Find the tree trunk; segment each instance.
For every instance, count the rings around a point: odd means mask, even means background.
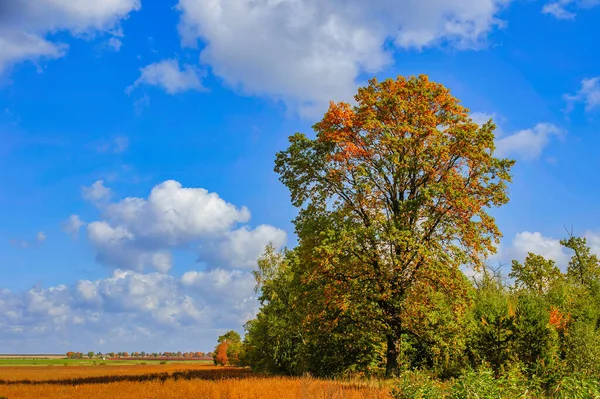
[[[396,376],[398,372],[399,366],[398,360],[400,347],[399,342],[399,334],[397,335],[392,332],[387,334],[386,366],[385,378],[391,378]]]

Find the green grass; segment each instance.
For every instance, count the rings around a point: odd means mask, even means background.
[[[143,360],[134,361],[124,360],[118,360],[86,359],[43,359],[21,358],[0,358],[0,366],[78,366],[125,365],[148,364],[148,365],[161,363],[159,361]],[[188,360],[184,361],[168,361],[165,363],[184,363],[207,364],[212,364],[212,361],[194,360]]]
[[[100,365],[100,363],[113,364],[138,364],[142,362],[129,361],[112,361],[97,359],[47,359],[17,358],[6,358],[4,359],[0,359],[0,366],[65,366],[63,365],[72,366],[85,366]]]

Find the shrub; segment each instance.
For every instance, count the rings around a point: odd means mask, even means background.
[[[483,369],[479,371],[469,371],[465,373],[460,377],[454,381],[449,397],[451,399],[501,399],[502,397],[499,381],[494,378],[493,370],[487,369]]]
[[[575,375],[573,376],[564,377],[551,391],[551,397],[558,399],[594,399],[600,397],[600,382],[595,379],[586,378],[581,375]]]
[[[412,372],[408,371],[403,373],[396,387],[392,388],[391,394],[394,399],[419,399],[440,398],[444,397],[443,392],[438,382],[431,378],[431,376],[422,372]]]

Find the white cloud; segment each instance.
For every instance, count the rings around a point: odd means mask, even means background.
[[[36,240],[39,242],[43,242],[47,239],[47,235],[43,232],[39,231],[36,236]]]
[[[168,94],[175,94],[191,90],[204,90],[201,82],[202,72],[193,66],[186,64],[183,65],[183,69],[180,69],[178,60],[172,59],[167,59],[146,66],[140,69],[141,76],[130,86],[125,91],[129,93],[139,86],[144,84],[162,87]]]
[[[109,188],[104,186],[104,180],[98,180],[88,187],[84,186],[82,188],[82,192],[83,198],[93,203],[100,203],[109,200],[112,196],[112,190]]]
[[[258,304],[253,295],[254,282],[250,274],[237,271],[188,272],[180,279],[168,275],[156,273],[143,274],[130,271],[116,270],[110,277],[94,281],[81,280],[72,286],[59,286],[46,289],[38,288],[22,292],[14,292],[0,289],[0,352],[64,351],[71,350],[118,351],[123,350],[125,345],[128,350],[210,350],[214,345],[214,339],[222,329],[237,328],[256,314]],[[189,348],[189,342],[194,342],[194,348]]]
[[[98,181],[84,192],[102,213],[102,219],[87,223],[87,236],[100,262],[115,267],[109,277],[93,281],[81,280],[74,284],[16,292],[0,289],[0,352],[94,351],[147,350],[212,350],[215,337],[232,328],[239,331],[245,322],[254,317],[259,307],[254,292],[255,281],[249,269],[269,241],[280,247],[285,243],[286,233],[269,225],[261,225],[254,229],[244,225],[251,217],[247,207],[237,207],[202,188],[185,188],[177,181],[166,181],[153,188],[147,198],[131,197],[112,202],[108,201],[110,190]],[[174,263],[172,249],[197,251],[201,247],[204,262],[208,262],[204,269],[187,271],[179,278],[168,274]],[[72,215],[63,224],[64,230],[74,235],[85,223],[76,215]],[[157,272],[144,273],[146,267]]]
[[[213,269],[220,267],[237,269],[252,267],[268,242],[272,241],[278,248],[286,242],[286,233],[272,226],[262,225],[253,230],[246,225],[235,229],[238,224],[249,222],[251,212],[245,207],[239,208],[202,188],[184,188],[180,183],[170,180],[153,187],[148,198],[129,197],[114,203],[104,204],[102,208],[104,220],[89,223],[87,227],[87,235],[95,250],[97,259],[102,263],[110,266],[141,271],[148,267],[163,272],[170,270],[172,261],[169,251],[173,249],[191,249],[200,248],[200,259],[208,263],[208,268]]]
[[[119,32],[119,22],[127,17],[131,12],[140,9],[140,0],[107,0],[91,2],[84,0],[22,0],[20,1],[3,1],[0,5],[0,49],[0,73],[11,65],[24,61],[36,62],[42,58],[49,59],[62,57],[67,49],[67,45],[47,39],[48,35],[60,31],[67,31],[78,37],[92,37],[97,34]]]
[[[543,150],[550,142],[551,137],[562,137],[564,133],[560,128],[552,124],[544,123],[538,123],[535,127],[518,131],[510,135],[504,136],[500,136],[496,141],[496,154],[499,156],[519,156],[526,160],[535,160],[539,158]]]
[[[573,20],[576,16],[575,10],[580,9],[584,9],[591,8],[595,6],[600,4],[600,0],[559,0],[557,1],[553,1],[545,4],[542,9],[542,13],[551,15],[558,19],[563,20]]]
[[[261,225],[251,231],[247,226],[231,231],[216,239],[210,240],[200,248],[200,259],[206,262],[213,267],[255,268],[257,260],[263,252],[266,246],[271,243],[278,248],[283,247],[287,240],[287,234],[282,230],[269,225]]]
[[[131,197],[109,205],[106,210],[105,215],[108,219],[125,227],[135,235],[163,241],[170,245],[178,245],[200,236],[205,236],[227,232],[237,222],[247,222],[250,218],[250,211],[245,207],[238,208],[220,198],[218,194],[209,192],[201,188],[184,188],[179,182],[168,180],[154,187],[147,199]]]
[[[518,233],[513,240],[511,252],[514,258],[523,261],[529,251],[530,252],[543,256],[548,259],[554,260],[561,267],[566,268],[566,266],[570,257],[560,243],[560,239],[557,239],[543,236],[541,233],[524,231],[525,232]]]
[[[212,71],[230,85],[248,94],[268,95],[304,109],[322,105],[330,100],[350,100],[355,91],[358,76],[362,73],[377,73],[393,62],[393,54],[386,47],[390,39],[398,49],[416,49],[445,43],[463,49],[480,47],[485,41],[488,33],[504,23],[498,19],[497,14],[511,0],[465,0],[450,2],[437,0],[377,1],[349,0],[341,4],[316,0],[277,1],[271,0],[180,0],[177,7],[181,13],[179,28],[183,45],[195,46],[199,39],[204,43],[200,58],[202,63],[210,65]]]
[[[567,112],[571,112],[576,103],[579,102],[585,104],[585,111],[589,112],[598,107],[600,107],[600,76],[598,77],[590,78],[586,78],[582,80],[580,89],[573,95],[565,95],[563,96],[567,103]]]
[[[501,245],[497,254],[492,260],[497,260],[509,265],[513,259],[523,262],[528,252],[531,252],[543,256],[548,259],[554,260],[559,267],[565,272],[569,261],[572,255],[572,251],[563,247],[560,243],[560,238],[556,238],[545,236],[539,232],[533,232],[525,231],[517,234],[509,245]],[[600,234],[590,231],[585,231],[583,235],[587,242],[592,252],[600,256]]]
[[[152,255],[152,264],[155,270],[162,273],[167,273],[171,269],[173,261],[171,253],[167,252],[157,252]]]
[[[79,231],[81,227],[85,226],[86,223],[82,221],[78,215],[72,213],[62,224],[62,228],[65,232],[73,237],[78,236]]]

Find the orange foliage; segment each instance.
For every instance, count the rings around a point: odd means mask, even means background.
[[[553,326],[558,330],[560,331],[564,329],[565,328],[568,321],[568,315],[566,315],[560,312],[556,307],[552,307],[550,313],[550,317],[549,324]]]
[[[215,362],[218,365],[227,365],[229,361],[227,354],[227,351],[229,344],[226,340],[220,343],[219,343],[216,349]]]

